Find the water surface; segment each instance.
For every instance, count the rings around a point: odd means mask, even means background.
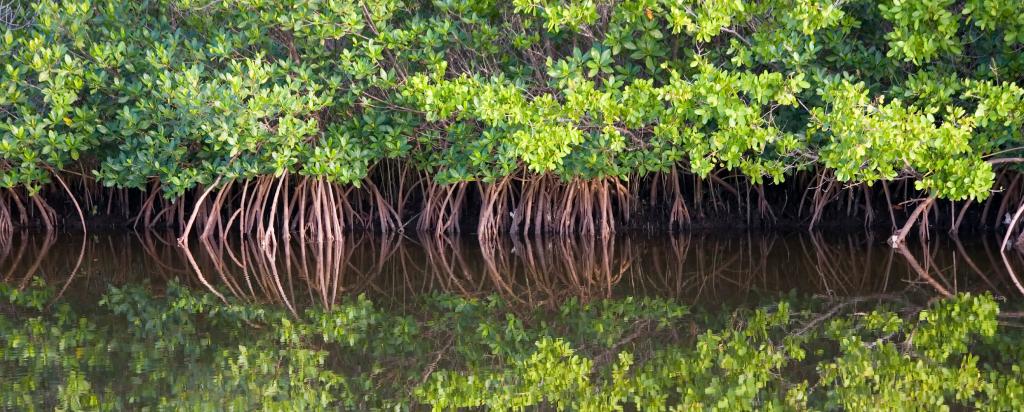
[[[986,290],[1000,296],[1015,296],[1010,270],[1024,271],[1024,261],[1017,252],[999,253],[998,238],[982,237],[963,240],[944,236],[910,244],[906,254],[888,247],[883,237],[865,233],[702,233],[667,236],[621,236],[610,238],[539,238],[480,242],[476,237],[427,237],[354,234],[340,240],[317,243],[278,240],[269,245],[261,241],[236,239],[214,243],[191,240],[186,254],[170,232],[93,232],[83,241],[81,234],[18,233],[8,242],[0,245],[0,271],[4,282],[21,286],[33,277],[72,284],[77,291],[104,291],[107,285],[145,281],[158,285],[171,279],[197,287],[209,287],[253,301],[267,300],[300,304],[330,304],[343,295],[364,293],[381,299],[401,301],[423,293],[444,292],[470,296],[497,294],[512,301],[552,305],[570,296],[585,299],[633,296],[656,296],[674,298],[686,303],[740,301],[756,293],[796,292],[810,295],[845,296],[922,291],[932,293]]]
[[[672,236],[619,236],[607,239],[542,238],[481,242],[475,238],[357,235],[322,243],[301,243],[275,239],[234,239],[216,244],[194,239],[181,249],[171,233],[93,232],[87,235],[18,233],[0,247],[0,410],[136,410],[347,410],[475,407],[607,410],[615,406],[658,410],[672,404],[687,409],[872,409],[882,405],[935,409],[941,406],[1018,411],[1024,404],[1024,338],[1020,300],[1012,274],[1024,265],[1017,252],[1000,253],[996,239],[938,237],[895,251],[882,238],[863,233],[700,233]]]

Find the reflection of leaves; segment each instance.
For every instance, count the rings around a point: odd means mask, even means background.
[[[140,286],[113,288],[100,299],[101,305],[83,307],[81,314],[68,303],[57,302],[49,311],[28,317],[0,316],[0,408],[25,409],[53,398],[64,409],[112,409],[157,406],[172,409],[240,408],[245,409],[387,409],[421,402],[443,409],[477,406],[505,409],[545,405],[574,410],[608,410],[627,403],[657,409],[714,405],[728,409],[760,409],[777,404],[853,409],[880,404],[938,406],[931,401],[994,409],[1019,407],[1021,333],[997,325],[998,306],[990,296],[959,295],[902,319],[896,313],[915,313],[914,309],[880,307],[862,314],[863,300],[838,305],[797,299],[750,308],[690,313],[686,307],[661,299],[631,298],[582,302],[570,299],[555,312],[543,309],[516,311],[497,298],[474,299],[448,295],[424,296],[406,316],[402,310],[383,310],[364,296],[348,297],[331,311],[309,309],[296,319],[279,307],[222,303],[211,295],[192,292],[172,283],[163,297],[156,297]],[[0,289],[0,300],[32,304],[26,297],[46,295],[38,286],[24,290]],[[816,310],[837,307],[821,316]]]

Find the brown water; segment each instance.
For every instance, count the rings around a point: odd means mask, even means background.
[[[938,295],[966,291],[986,290],[1000,296],[1020,297],[1009,271],[1024,272],[1024,259],[1016,252],[999,253],[997,238],[982,237],[964,241],[938,235],[926,243],[911,244],[904,254],[885,245],[884,237],[863,233],[750,233],[619,236],[608,239],[548,238],[481,243],[476,237],[421,238],[406,236],[356,235],[325,243],[234,241],[212,244],[192,239],[188,253],[176,244],[173,233],[90,232],[85,240],[78,233],[18,233],[0,247],[0,274],[8,284],[25,284],[36,276],[65,288],[65,293],[87,299],[111,285],[145,281],[157,288],[170,278],[198,288],[212,288],[225,296],[233,295],[249,301],[279,303],[295,309],[311,304],[332,306],[345,294],[361,293],[400,303],[426,293],[450,293],[475,296],[497,294],[514,303],[554,306],[570,296],[582,299],[650,295],[669,297],[688,303],[711,303],[742,300],[758,294],[785,292],[834,296],[859,296],[883,293],[926,293]]]

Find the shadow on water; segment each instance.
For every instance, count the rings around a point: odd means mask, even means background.
[[[1012,271],[1024,267],[1024,260],[1018,252],[1000,253],[998,239],[980,238],[962,241],[951,237],[940,237],[899,250],[890,249],[882,238],[863,233],[686,234],[671,236],[624,236],[580,239],[552,238],[504,239],[484,243],[473,237],[418,237],[356,234],[335,242],[303,243],[283,241],[260,242],[238,239],[214,243],[195,240],[187,251],[177,246],[173,234],[159,232],[90,234],[83,245],[81,235],[22,232],[0,244],[0,272],[5,283],[25,287],[35,277],[67,285],[67,293],[87,296],[112,284],[148,281],[156,289],[170,279],[250,302],[273,302],[295,312],[310,304],[331,308],[347,294],[365,294],[385,302],[404,303],[428,293],[452,293],[465,296],[498,295],[513,304],[554,307],[569,297],[584,300],[630,296],[661,296],[693,304],[709,304],[740,301],[758,295],[795,291],[801,294],[842,297],[889,293],[920,293],[944,295],[957,292],[985,290],[1001,296],[1019,296]]]

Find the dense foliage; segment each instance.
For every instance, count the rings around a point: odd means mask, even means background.
[[[555,311],[514,308],[495,298],[478,300],[446,295],[423,297],[410,308],[385,309],[360,296],[330,310],[310,309],[296,317],[272,306],[229,304],[171,283],[159,296],[139,285],[110,289],[100,300],[79,306],[53,297],[53,290],[39,285],[22,290],[0,285],[0,409],[111,410],[115,409],[188,410],[240,410],[409,409],[424,404],[440,410],[477,406],[503,410],[542,405],[574,410],[612,410],[626,406],[655,411],[670,408],[728,410],[873,410],[883,406],[932,411],[959,406],[990,410],[1019,410],[1024,406],[1023,337],[1018,327],[999,321],[1000,307],[991,296],[962,294],[921,308],[894,295],[829,302],[793,297],[749,307],[695,311],[663,299],[625,299],[567,303]]]
[[[359,186],[380,162],[393,158],[443,184],[473,181],[494,182],[511,175],[553,174],[565,181],[634,177],[681,168],[702,176],[721,168],[739,170],[755,182],[779,182],[795,171],[823,167],[845,183],[913,178],[918,189],[946,199],[986,199],[994,181],[992,160],[1021,147],[1024,118],[1024,90],[1018,85],[1024,70],[1024,2],[990,0],[769,0],[765,1],[563,0],[464,1],[244,0],[43,0],[0,3],[13,18],[0,31],[0,185],[36,190],[60,171],[80,173],[112,187],[149,188],[156,182],[170,199],[191,189],[263,176],[303,175]]]

